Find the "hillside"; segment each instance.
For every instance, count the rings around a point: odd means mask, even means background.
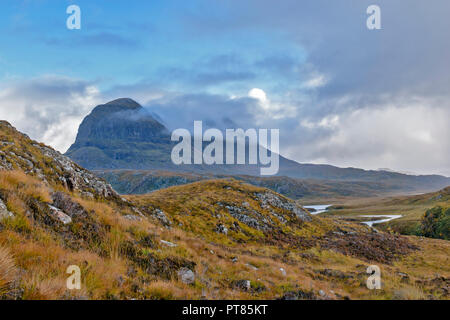
[[[203,181],[169,188],[146,195],[120,197],[108,184],[49,147],[31,140],[5,122],[0,122],[0,277],[0,298],[5,299],[332,299],[406,299],[410,298],[449,299],[449,261],[450,245],[447,241],[406,237],[379,232],[366,226],[334,219],[312,216],[293,201],[268,189],[253,186],[231,179]],[[366,267],[376,263],[382,270],[383,289],[375,291],[366,288]],[[81,290],[68,290],[66,286],[66,270],[71,264],[81,268]]]
[[[171,149],[174,143],[170,141],[170,131],[157,119],[159,118],[130,98],[121,98],[96,107],[81,123],[76,140],[65,154],[73,160],[87,169],[104,171],[113,169],[170,171],[180,173],[207,175],[248,176],[260,176],[260,165],[187,165],[175,166],[170,159]],[[436,175],[430,175],[416,176],[387,171],[366,170],[354,168],[340,168],[329,165],[302,164],[280,156],[278,176],[299,179],[309,179],[331,181],[350,182],[342,186],[343,190],[337,193],[343,194],[356,193],[358,188],[362,188],[362,192],[374,190],[382,192],[400,191],[404,192],[419,191],[433,191],[444,187],[450,184],[450,178]],[[365,186],[351,188],[350,183],[364,182]]]

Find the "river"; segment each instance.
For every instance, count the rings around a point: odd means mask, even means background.
[[[376,220],[367,221],[361,222],[371,227],[375,224],[377,224],[387,222],[402,217],[402,215],[359,215],[359,217],[372,218],[380,218]],[[309,210],[310,209],[315,209],[310,213],[313,215],[319,214],[324,212],[332,205],[307,205],[303,207]],[[385,219],[380,219],[383,218]]]

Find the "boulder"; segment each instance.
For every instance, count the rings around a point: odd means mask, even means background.
[[[178,272],[178,277],[183,283],[188,284],[193,284],[195,281],[195,275],[193,271],[187,268],[182,267]]]
[[[51,212],[51,214],[65,225],[70,223],[72,222],[72,218],[68,215],[59,209],[51,205],[48,205],[49,208]]]

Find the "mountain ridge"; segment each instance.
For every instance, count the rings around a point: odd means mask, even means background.
[[[167,170],[177,172],[204,174],[246,175],[259,176],[261,165],[174,165],[170,158],[171,150],[174,145],[170,138],[169,130],[162,124],[149,112],[135,101],[129,98],[120,98],[94,108],[90,114],[86,116],[80,125],[76,140],[65,154],[89,170],[114,170],[118,169],[133,170]],[[409,190],[431,191],[450,185],[450,178],[438,175],[407,175],[395,172],[359,169],[355,168],[340,168],[332,165],[299,163],[288,159],[280,155],[279,171],[277,176],[285,176],[298,179],[307,179],[349,181],[355,181],[392,183]]]

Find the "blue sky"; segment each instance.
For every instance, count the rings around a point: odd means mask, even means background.
[[[0,116],[31,136],[64,152],[74,140],[79,122],[97,105],[119,97],[133,98],[160,116],[169,128],[191,127],[194,120],[205,120],[217,126],[280,128],[282,154],[298,161],[360,167],[371,169],[383,168],[420,173],[437,173],[450,175],[450,145],[448,119],[450,115],[450,42],[448,36],[450,2],[437,0],[430,4],[420,0],[337,1],[259,0],[124,1],[120,0],[2,0],[0,19]],[[382,30],[367,30],[367,6],[375,3],[381,7]],[[66,8],[72,4],[79,5],[82,15],[82,30],[68,30]]]
[[[250,69],[254,64],[262,63],[267,59],[278,59],[279,63],[304,60],[305,53],[299,45],[285,42],[282,32],[276,30],[250,29],[237,31],[233,30],[218,33],[202,29],[197,18],[205,19],[204,24],[208,26],[209,21],[225,19],[234,12],[231,7],[220,5],[208,5],[208,1],[56,1],[3,1],[0,16],[0,34],[3,40],[1,78],[6,79],[13,77],[35,77],[45,74],[61,74],[65,76],[98,82],[101,88],[105,89],[118,84],[132,84],[140,81],[165,82],[164,87],[169,89],[196,91],[207,85],[211,91],[221,92],[235,80],[251,80],[255,83],[272,83],[274,79],[260,71],[257,76],[256,68]],[[66,25],[67,15],[65,11],[69,4],[79,5],[82,13],[82,30],[67,30]],[[192,74],[191,68],[196,68],[198,74]],[[277,81],[283,82],[285,78],[281,77]]]

